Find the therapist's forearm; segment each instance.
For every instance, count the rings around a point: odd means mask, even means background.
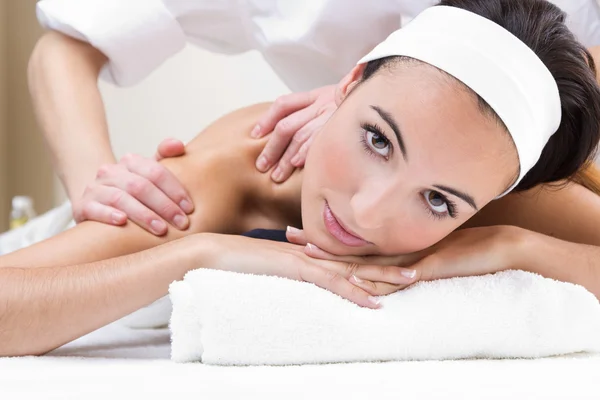
[[[42,131],[51,152],[55,169],[66,188],[71,200],[77,199],[82,194],[86,184],[93,180],[98,169],[102,164],[114,162],[114,158],[110,144],[104,107],[98,87],[98,76],[107,59],[102,53],[90,45],[56,32],[48,32],[38,42],[30,59],[28,73],[30,90],[36,115]]]
[[[569,242],[534,232],[523,230],[525,237],[525,245],[520,253],[516,267],[528,271],[536,273],[548,278],[581,285],[600,299],[600,247]]]
[[[188,270],[197,268],[201,264],[198,260],[202,246],[189,237],[141,252],[117,258],[81,265],[40,268],[0,268],[0,356],[40,355],[118,319],[154,301],[167,294],[169,284],[175,280],[180,280]]]

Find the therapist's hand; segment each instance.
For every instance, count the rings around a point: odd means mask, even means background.
[[[165,235],[168,230],[167,222],[182,230],[187,229],[189,222],[187,215],[194,210],[191,198],[176,177],[157,161],[163,158],[179,156],[185,154],[185,147],[181,141],[173,139],[167,139],[160,144],[154,159],[132,154],[125,155],[118,163],[104,165],[99,170],[95,181],[86,187],[81,200],[73,205],[73,214],[76,221],[91,220],[114,225],[124,225],[128,219],[154,235]]]
[[[271,136],[262,152],[257,159],[256,166],[259,171],[265,172],[275,165],[270,177],[276,182],[282,182],[288,179],[296,168],[303,166],[314,134],[321,129],[336,109],[335,96],[336,85],[330,85],[307,92],[290,94],[279,97],[265,114],[259,120],[251,135],[256,138],[260,138],[272,132]]]

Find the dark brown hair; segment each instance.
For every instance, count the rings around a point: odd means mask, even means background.
[[[600,138],[600,88],[596,79],[596,70],[592,56],[588,51],[574,36],[565,24],[566,14],[555,5],[544,0],[442,0],[439,5],[456,7],[470,11],[486,18],[503,27],[531,48],[551,72],[557,83],[561,100],[562,116],[559,128],[546,145],[537,164],[529,171],[514,190],[521,191],[529,189],[540,184],[572,179],[577,172],[590,166]],[[367,80],[383,67],[401,61],[407,57],[388,57],[369,62],[363,72],[362,81]],[[500,122],[500,118],[482,98],[478,96],[480,105]],[[575,179],[589,188],[594,185],[600,187],[600,182],[589,182],[579,179]],[[598,174],[586,174],[597,178]]]

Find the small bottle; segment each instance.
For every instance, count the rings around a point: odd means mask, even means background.
[[[10,224],[9,228],[14,229],[24,225],[31,219],[36,216],[33,206],[33,198],[26,196],[15,196],[12,200],[12,207],[10,215]]]

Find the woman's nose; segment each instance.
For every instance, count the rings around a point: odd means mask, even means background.
[[[397,217],[399,212],[403,212],[399,206],[401,194],[392,188],[389,184],[371,184],[355,193],[350,202],[351,208],[358,228],[367,230],[376,229],[383,227],[385,223]]]

